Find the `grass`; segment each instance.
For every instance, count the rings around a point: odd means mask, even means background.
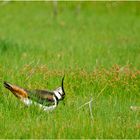
[[[57,18],[53,17],[52,4],[48,2],[11,2],[4,5],[1,1],[0,6],[0,93],[0,138],[20,138],[38,138],[36,139],[46,138],[130,138],[140,139],[140,116],[139,112],[134,112],[130,110],[130,105],[140,105],[140,53],[140,46],[139,33],[140,25],[139,2],[115,2],[81,3],[81,11],[77,14],[76,9],[77,3],[67,2],[63,2],[59,3],[59,12]],[[65,106],[62,101],[56,110],[50,113],[47,113],[33,106],[27,108],[3,87],[3,81],[5,80],[23,87],[30,89],[39,88],[53,89],[60,85],[63,74],[67,75],[64,82],[66,93]],[[91,120],[88,107],[77,110],[81,105],[90,100],[91,96],[94,100],[92,109],[94,120]],[[97,95],[104,89],[100,96]]]

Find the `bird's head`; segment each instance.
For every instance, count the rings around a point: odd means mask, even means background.
[[[58,100],[63,100],[65,96],[64,83],[64,76],[62,79],[61,87],[58,88],[54,90],[55,95],[57,96]]]

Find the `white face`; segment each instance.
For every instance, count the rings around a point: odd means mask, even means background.
[[[55,91],[59,93],[61,95],[63,95],[63,92],[61,87],[60,87],[55,90]]]
[[[62,99],[63,99],[63,93],[64,95],[62,88],[60,87],[58,88],[53,91],[55,95],[56,95],[59,100]]]

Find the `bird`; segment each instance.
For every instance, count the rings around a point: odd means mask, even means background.
[[[44,90],[40,89],[30,90],[23,88],[20,87],[16,85],[14,85],[8,82],[4,81],[4,87],[11,91],[15,96],[27,106],[29,106],[33,104],[38,105],[41,109],[42,107],[44,111],[48,111],[52,110],[56,108],[59,102],[60,101],[64,99],[65,98],[64,81],[64,77],[66,76],[63,76],[61,84],[61,87],[55,88],[57,89],[50,91],[52,90]]]

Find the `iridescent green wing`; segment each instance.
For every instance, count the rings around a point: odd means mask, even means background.
[[[30,99],[34,101],[44,105],[47,106],[54,105],[54,93],[50,91],[44,90],[35,90],[31,91],[28,91],[29,95],[28,93]]]

